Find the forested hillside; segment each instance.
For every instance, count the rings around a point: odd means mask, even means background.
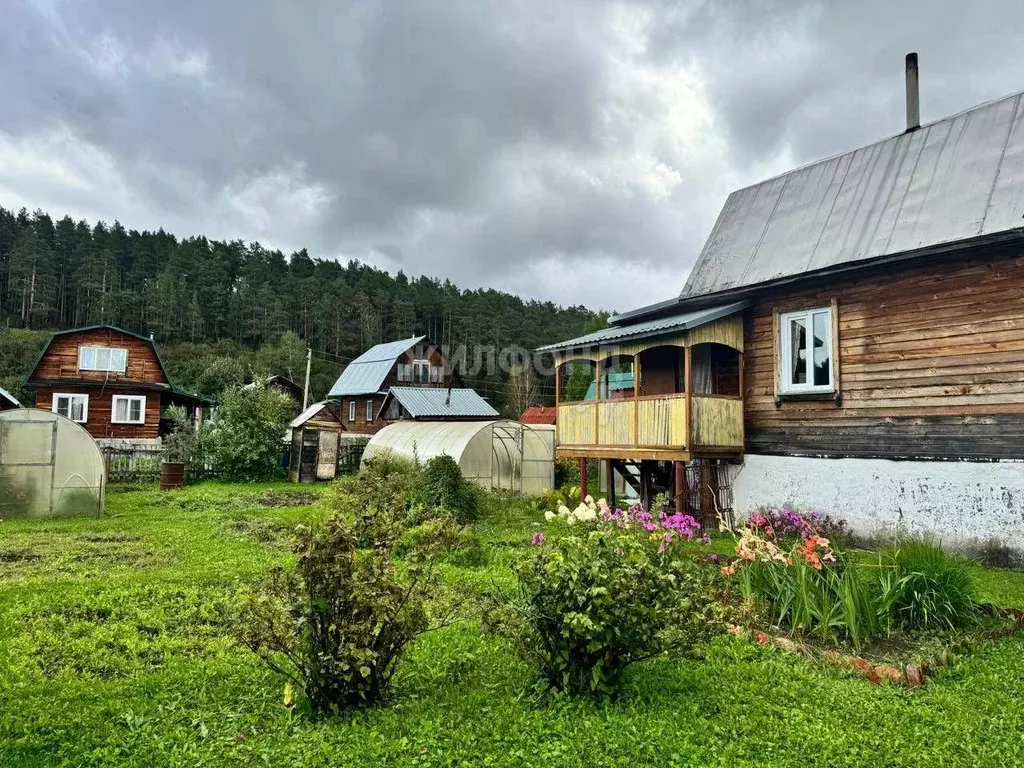
[[[423,333],[449,346],[533,347],[581,333],[602,322],[602,317],[583,307],[562,307],[492,290],[461,290],[449,281],[393,275],[360,263],[311,258],[304,249],[288,256],[255,243],[213,241],[201,236],[179,240],[169,233],[128,230],[118,223],[89,225],[66,216],[56,221],[43,212],[0,210],[0,330],[0,385],[16,388],[50,330],[95,324],[111,324],[155,338],[177,384],[203,394],[216,394],[224,385],[262,373],[279,373],[302,378],[307,343],[314,351],[313,395],[323,396],[344,363],[374,343]],[[502,403],[506,374],[496,370],[464,378],[498,405]]]

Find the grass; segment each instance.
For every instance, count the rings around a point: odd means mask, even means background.
[[[105,519],[0,521],[0,766],[282,766],[495,766],[772,765],[1003,766],[1017,753],[1024,724],[1024,639],[1002,640],[959,658],[920,691],[873,686],[852,674],[728,637],[716,643],[702,660],[663,660],[639,666],[619,701],[601,704],[560,699],[538,702],[530,694],[531,672],[500,642],[470,623],[421,637],[401,669],[389,707],[315,723],[295,716],[281,704],[282,685],[230,639],[229,617],[236,585],[258,577],[273,564],[288,560],[288,529],[320,514],[307,500],[287,496],[295,485],[237,486],[207,484],[170,494],[147,490],[110,494]],[[514,500],[490,499],[477,530],[489,545],[490,565],[478,568],[445,567],[445,576],[460,589],[475,590],[510,581],[509,567],[541,518]],[[1024,608],[1024,573],[976,569],[983,600]]]

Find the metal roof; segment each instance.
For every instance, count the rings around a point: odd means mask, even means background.
[[[642,338],[663,335],[700,326],[743,310],[751,304],[747,300],[673,315],[643,322],[609,328],[569,340],[541,347],[536,351],[550,351],[615,343]]]
[[[5,388],[0,387],[0,400],[4,400],[7,401],[17,408],[21,407],[20,403],[11,393],[4,389]]]
[[[876,258],[920,251],[968,239],[1022,231],[1024,208],[1024,106],[1020,92],[848,153],[832,157],[731,193],[679,298],[686,299],[747,287]]]
[[[289,423],[289,429],[295,429],[302,426],[311,419],[320,413],[323,409],[327,407],[330,401],[322,401],[311,405]]]
[[[347,365],[328,394],[331,397],[377,393],[380,389],[397,358],[424,340],[426,336],[418,336],[396,341],[388,342],[376,345],[360,355]]]
[[[459,418],[473,417],[490,418],[498,416],[498,412],[481,397],[475,390],[466,388],[452,388],[449,393],[448,388],[392,387],[380,410],[383,415],[390,403],[391,398],[396,398],[413,419],[454,417]]]
[[[631,372],[612,372],[607,374],[607,388],[609,392],[632,389],[634,385],[634,374]],[[591,400],[595,399],[596,391],[596,382],[592,381],[589,385],[584,396],[584,400]]]

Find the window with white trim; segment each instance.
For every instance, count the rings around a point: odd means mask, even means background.
[[[88,346],[80,346],[79,351],[79,359],[78,366],[80,370],[112,372],[124,373],[126,370],[127,350],[123,348]]]
[[[366,401],[366,415],[365,413],[366,422],[369,423],[373,421],[374,411],[374,402],[371,398]]]
[[[415,383],[420,383],[424,384],[429,383],[431,365],[429,360],[423,359],[415,359],[412,364],[412,381]]]
[[[354,422],[356,419],[356,400],[349,400],[349,413],[348,418],[349,422]]]
[[[834,392],[835,388],[832,378],[833,363],[832,312],[830,306],[780,314],[779,321],[781,370],[780,375],[780,391],[784,393]]]
[[[142,396],[115,395],[112,399],[112,409],[111,422],[118,424],[145,424],[146,397]]]
[[[52,401],[52,411],[73,421],[79,423],[86,423],[88,418],[88,395],[82,394],[54,393]]]

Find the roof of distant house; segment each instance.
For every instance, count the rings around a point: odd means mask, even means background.
[[[350,362],[341,374],[329,392],[330,397],[379,393],[388,374],[398,358],[425,340],[426,336],[416,336],[410,338],[375,345]]]
[[[0,401],[4,401],[16,407],[21,407],[20,402],[9,392],[3,388],[0,388]]]
[[[392,387],[379,412],[384,414],[394,397],[414,419],[475,418],[494,418],[500,414],[473,389],[463,388],[451,388]]]
[[[545,424],[552,425],[556,423],[556,407],[533,406],[525,410],[520,417],[519,422],[526,424]]]

